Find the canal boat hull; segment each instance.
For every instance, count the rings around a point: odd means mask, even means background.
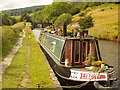
[[[55,62],[43,48],[43,47],[40,48],[43,50],[44,53],[45,53],[45,55],[50,65],[52,68],[55,74],[55,73],[60,83],[62,86],[68,86],[67,88],[70,88],[69,86],[76,86],[76,85],[79,85],[85,83],[85,81],[75,81],[75,80],[72,80],[68,78],[70,77],[71,72],[70,72],[70,68],[66,68],[66,69],[64,69],[61,67],[63,70],[61,71],[61,69],[57,67],[60,67],[60,66],[59,66]],[[94,86],[94,81],[89,82],[88,84],[82,87],[81,87],[81,89],[87,89],[88,88],[93,90],[98,90],[95,88],[95,86]],[[106,87],[107,84],[107,81],[99,81],[99,84],[103,86]],[[65,74],[62,76],[62,75],[60,75],[60,72],[65,72]],[[66,73],[68,76],[65,76]],[[112,84],[112,81],[111,81],[111,84]],[[56,68],[58,68],[57,70]],[[57,71],[59,71],[58,73]],[[68,74],[69,73],[69,75]],[[63,74],[63,73],[62,73]],[[79,87],[78,88],[79,88]]]

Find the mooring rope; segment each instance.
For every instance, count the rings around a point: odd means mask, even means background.
[[[73,86],[62,86],[56,88],[80,88],[86,85],[90,82],[90,81],[91,80],[87,81],[84,83],[79,85]]]

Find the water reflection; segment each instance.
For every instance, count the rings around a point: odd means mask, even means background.
[[[41,31],[40,30],[36,28],[37,29],[32,30],[33,33],[36,40],[38,41],[40,34]]]

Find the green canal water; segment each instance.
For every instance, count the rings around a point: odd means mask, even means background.
[[[104,62],[110,65],[114,66],[114,68],[116,72],[116,77],[119,77],[120,79],[120,69],[119,71],[120,60],[119,62],[120,56],[119,55],[120,43],[114,42],[113,41],[99,40],[99,45],[101,53],[102,58]]]

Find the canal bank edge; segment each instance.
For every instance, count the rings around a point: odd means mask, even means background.
[[[45,60],[48,65],[48,66],[50,69],[50,75],[53,81],[54,85],[53,87],[57,90],[63,90],[56,76],[54,72],[50,66],[50,65],[46,57],[45,56]],[[38,41],[39,46],[40,44],[38,39]],[[40,49],[41,49],[41,48],[40,47]]]
[[[48,61],[46,57],[45,56],[45,61],[46,61],[50,69],[50,75],[53,81],[54,85],[53,87],[57,90],[63,90],[56,76],[54,72],[50,66]]]

